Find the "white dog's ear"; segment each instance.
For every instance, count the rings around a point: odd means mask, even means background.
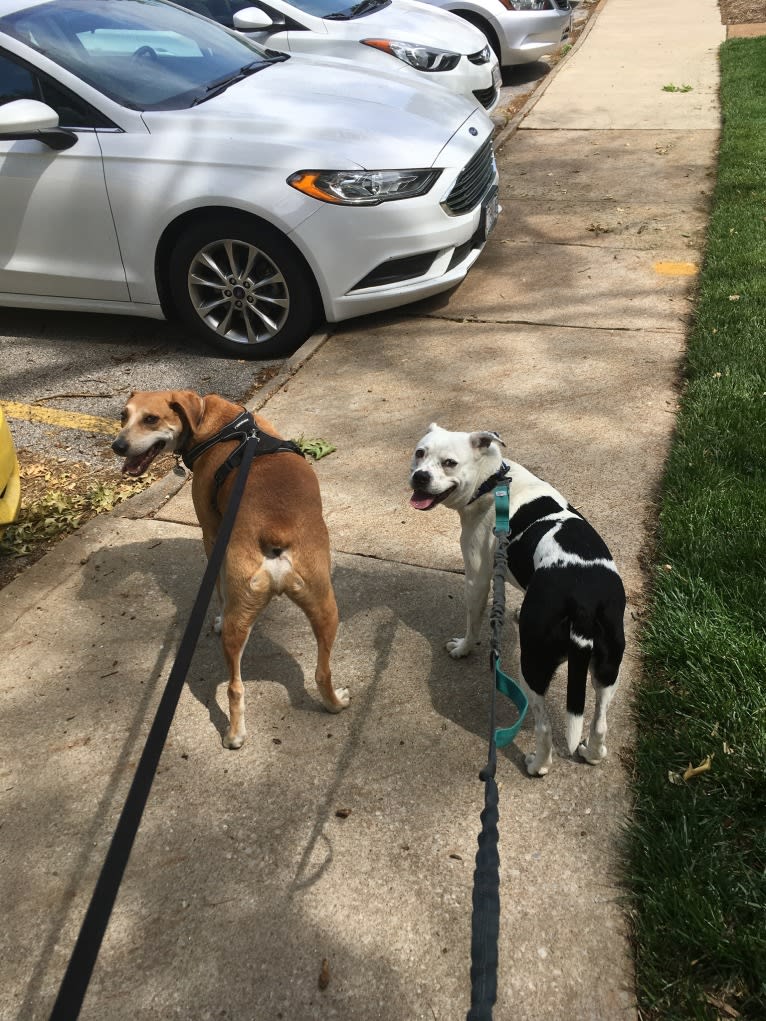
[[[426,431],[426,433],[430,433],[432,431],[439,428],[436,422],[431,422],[428,427]]]
[[[478,431],[470,434],[469,438],[471,444],[475,449],[482,450],[488,449],[493,442],[497,443],[502,446],[506,446],[496,432],[490,431]]]

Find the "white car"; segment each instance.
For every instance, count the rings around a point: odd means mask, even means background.
[[[0,305],[123,313],[159,318],[174,315],[221,350],[239,356],[267,357],[289,351],[302,342],[322,315],[331,321],[398,306],[450,288],[462,279],[478,257],[497,216],[497,173],[491,139],[493,124],[480,108],[440,87],[356,69],[344,62],[275,55],[206,19],[159,0],[0,0]]]
[[[455,13],[482,31],[497,56],[502,67],[531,63],[556,52],[570,37],[572,16],[570,0],[423,0],[441,9]]]
[[[454,15],[412,0],[269,0],[260,4],[249,0],[175,0],[182,5],[246,34],[263,45],[280,51],[351,60],[357,65],[407,74],[413,81],[425,78],[472,99],[489,111],[497,104],[501,79],[498,61],[482,33]]]

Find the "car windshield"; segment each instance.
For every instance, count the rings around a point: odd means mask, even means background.
[[[348,3],[343,0],[298,0],[297,6],[311,14],[330,20],[351,20],[381,9],[390,5],[391,0],[356,0],[356,2]]]
[[[160,0],[56,0],[20,10],[0,19],[0,30],[21,40],[112,99],[129,108],[141,110],[186,108],[211,97],[239,79],[269,65],[273,59],[262,47],[215,24]]]
[[[333,20],[350,20],[391,5],[391,0],[289,0],[290,6],[296,10],[317,18]],[[215,20],[224,25],[233,26],[233,14],[257,4],[257,0],[175,0],[181,5]]]

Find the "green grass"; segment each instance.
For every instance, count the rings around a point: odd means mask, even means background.
[[[635,815],[628,832],[626,858],[641,1014],[646,1021],[715,1021],[731,1017],[762,1021],[766,1016],[766,38],[728,41],[721,49],[723,126],[717,181],[693,332],[689,340],[681,408],[664,481],[650,613],[642,636],[646,680],[635,697],[638,734],[635,769]],[[678,777],[690,763],[696,766],[711,754],[711,770],[686,781]]]

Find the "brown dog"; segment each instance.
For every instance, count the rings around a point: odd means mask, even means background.
[[[226,748],[239,749],[245,740],[244,691],[240,671],[241,656],[255,620],[274,595],[286,594],[307,614],[317,642],[318,656],[315,677],[324,705],[330,712],[339,712],[350,703],[347,689],[334,689],[331,679],[330,656],[338,625],[338,614],[330,576],[329,535],[323,518],[320,491],[314,470],[302,456],[284,451],[254,457],[219,579],[222,645],[230,677],[228,689],[230,724],[222,742]],[[112,445],[114,452],[126,458],[122,471],[134,477],[142,474],[159,453],[173,451],[183,454],[212,437],[242,413],[242,408],[216,395],[201,396],[192,391],[132,392],[122,414],[122,429]],[[216,492],[215,472],[238,445],[235,439],[213,444],[194,462],[192,497],[209,558],[236,473],[232,470]],[[282,439],[268,420],[255,416],[258,429]]]

